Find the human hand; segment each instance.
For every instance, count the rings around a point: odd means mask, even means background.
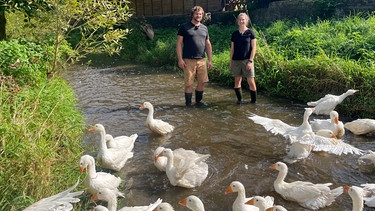
[[[186,66],[186,62],[185,64],[184,60],[179,60],[178,64],[179,68],[184,69]]]

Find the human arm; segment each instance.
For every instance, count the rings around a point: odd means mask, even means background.
[[[208,69],[211,69],[212,67],[212,47],[211,43],[209,39],[206,39],[205,44],[206,52],[208,59]]]
[[[252,49],[250,55],[249,60],[247,64],[247,69],[250,70],[252,68],[254,68],[254,59],[256,52],[256,39],[252,39],[251,42]]]
[[[230,50],[230,59],[229,62],[230,60],[229,66],[230,71],[231,69],[232,63],[232,59],[234,51],[234,43],[232,40]]]
[[[178,35],[177,37],[176,48],[176,52],[178,60],[178,66],[182,69],[184,69],[186,65],[182,57],[182,50],[183,40],[183,36]]]

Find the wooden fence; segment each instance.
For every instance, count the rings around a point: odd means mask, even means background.
[[[140,17],[162,16],[175,15],[189,14],[192,7],[196,5],[202,6],[206,12],[225,11],[232,11],[242,6],[246,5],[247,0],[130,0],[131,4],[131,8],[135,11],[135,16]]]

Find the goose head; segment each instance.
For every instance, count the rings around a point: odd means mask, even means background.
[[[204,210],[204,206],[202,202],[197,196],[191,195],[179,201],[179,203],[180,205],[185,206],[192,210]]]
[[[88,171],[89,166],[94,164],[95,162],[94,158],[92,156],[88,155],[83,155],[80,159],[79,163],[80,169],[80,174],[82,174],[82,173],[86,168]]]
[[[242,183],[238,181],[233,181],[230,185],[225,192],[225,194],[231,193],[234,192],[244,191],[245,189]]]
[[[152,211],[174,211],[174,208],[168,203],[164,202],[160,204]]]
[[[318,130],[316,133],[316,135],[322,136],[328,138],[333,138],[337,139],[336,135],[330,130],[326,129],[320,129],[322,130]]]
[[[140,107],[139,109],[147,108],[148,109],[153,109],[153,105],[149,102],[144,102]]]
[[[90,130],[88,131],[97,131],[102,132],[100,131],[105,131],[105,129],[103,125],[101,124],[96,124],[88,129]]]

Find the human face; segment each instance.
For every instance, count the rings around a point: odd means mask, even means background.
[[[245,27],[247,24],[247,20],[245,16],[240,16],[239,18],[238,16],[238,21],[237,21],[239,26],[242,27],[240,26]]]
[[[198,23],[202,21],[203,16],[203,12],[198,10],[194,12],[193,17],[193,21],[197,22]]]

